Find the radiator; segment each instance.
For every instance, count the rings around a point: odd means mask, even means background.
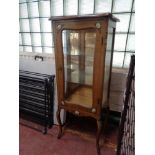
[[[51,128],[53,124],[53,117],[54,89],[54,75],[49,75],[32,72],[20,70],[19,73],[19,114],[20,118],[23,118],[29,120],[29,121],[37,123],[43,126],[44,128],[43,133],[46,134],[47,132],[47,128]]]

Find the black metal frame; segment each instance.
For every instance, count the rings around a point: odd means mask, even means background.
[[[133,55],[132,54],[131,59],[130,66],[128,74],[127,85],[125,96],[124,104],[124,108],[122,112],[121,120],[119,128],[118,140],[117,151],[117,155],[134,155],[135,153],[135,117],[135,91],[134,87],[135,75],[135,56]]]
[[[25,119],[39,124],[44,126],[44,128],[43,133],[46,134],[47,132],[47,128],[50,127],[48,128],[52,127],[53,123],[53,113],[54,93],[54,75],[49,75],[32,72],[19,70],[19,107],[20,117]]]

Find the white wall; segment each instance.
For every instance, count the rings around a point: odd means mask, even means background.
[[[55,62],[54,59],[50,58],[48,59],[44,58],[46,59],[43,61],[38,61],[34,60],[34,57],[26,57],[20,56],[19,63],[19,69],[24,70],[36,72],[40,73],[49,74],[51,74],[49,75],[55,74],[55,64],[54,66]]]

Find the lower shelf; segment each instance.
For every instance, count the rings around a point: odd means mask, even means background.
[[[66,99],[67,102],[73,104],[80,105],[84,107],[91,108],[92,106],[93,100],[92,100],[93,98],[92,93],[93,95],[92,91],[93,91],[91,87],[85,86],[81,86],[75,90],[74,93],[73,93],[67,98]]]

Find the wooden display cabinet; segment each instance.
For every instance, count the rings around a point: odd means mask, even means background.
[[[95,118],[97,122],[97,128],[96,145],[98,154],[100,154],[99,141],[102,125],[102,115],[103,109],[109,109],[109,103],[108,105],[109,96],[109,92],[111,73],[113,53],[115,31],[116,23],[118,20],[110,14],[101,14],[99,15],[75,16],[67,16],[51,17],[54,37],[55,52],[56,72],[57,85],[58,99],[58,105],[57,118],[59,125],[59,131],[58,138],[62,137],[62,125],[60,117],[60,113],[61,109],[72,113],[79,116],[86,116]]]

